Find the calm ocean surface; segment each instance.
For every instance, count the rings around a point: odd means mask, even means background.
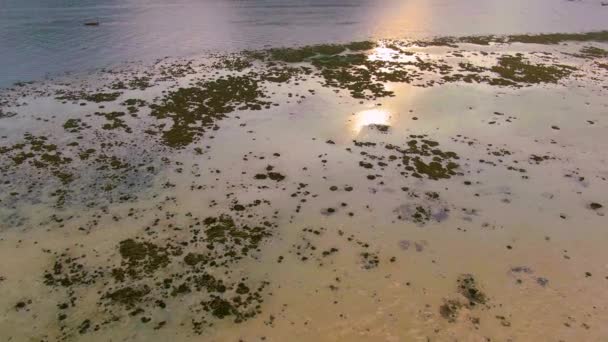
[[[242,49],[376,38],[398,38],[440,35],[541,32],[564,32],[608,29],[608,6],[601,6],[601,1],[531,0],[78,0],[0,0],[0,87],[19,80],[32,80],[68,72],[76,72],[139,60],[147,61],[166,56],[188,56],[210,51],[229,51]],[[100,27],[85,27],[83,23],[89,20],[100,21]]]

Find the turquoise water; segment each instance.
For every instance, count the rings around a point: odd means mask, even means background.
[[[452,0],[183,0],[88,0],[80,1],[58,0],[0,0],[0,87],[19,80],[31,80],[70,71],[78,72],[135,60],[152,60],[166,56],[190,56],[209,51],[224,51],[263,47],[375,38],[473,34],[478,33],[563,32],[608,29],[608,6],[601,6],[599,1]],[[100,27],[85,27],[83,23],[89,20],[100,21]]]

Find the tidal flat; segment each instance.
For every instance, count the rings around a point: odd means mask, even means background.
[[[180,341],[488,341],[599,341],[608,338],[607,206],[608,194],[608,31],[581,33],[499,36],[440,37],[426,40],[381,40],[276,48],[185,58],[166,58],[36,82],[21,82],[0,91],[0,332],[6,341],[134,341],[174,339]]]

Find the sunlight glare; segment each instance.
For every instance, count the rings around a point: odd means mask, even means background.
[[[365,127],[372,124],[385,125],[390,125],[390,115],[387,111],[379,109],[371,109],[356,113],[353,122],[353,130],[357,135]]]

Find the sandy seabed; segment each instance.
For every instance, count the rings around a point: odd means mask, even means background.
[[[586,35],[440,38],[426,41],[383,41],[278,49],[184,59],[162,59],[151,65],[136,64],[41,82],[17,84],[0,92],[0,298],[2,339],[8,341],[120,341],[127,340],[286,341],[454,341],[599,341],[608,339],[607,200],[608,188],[608,53],[605,32]]]

